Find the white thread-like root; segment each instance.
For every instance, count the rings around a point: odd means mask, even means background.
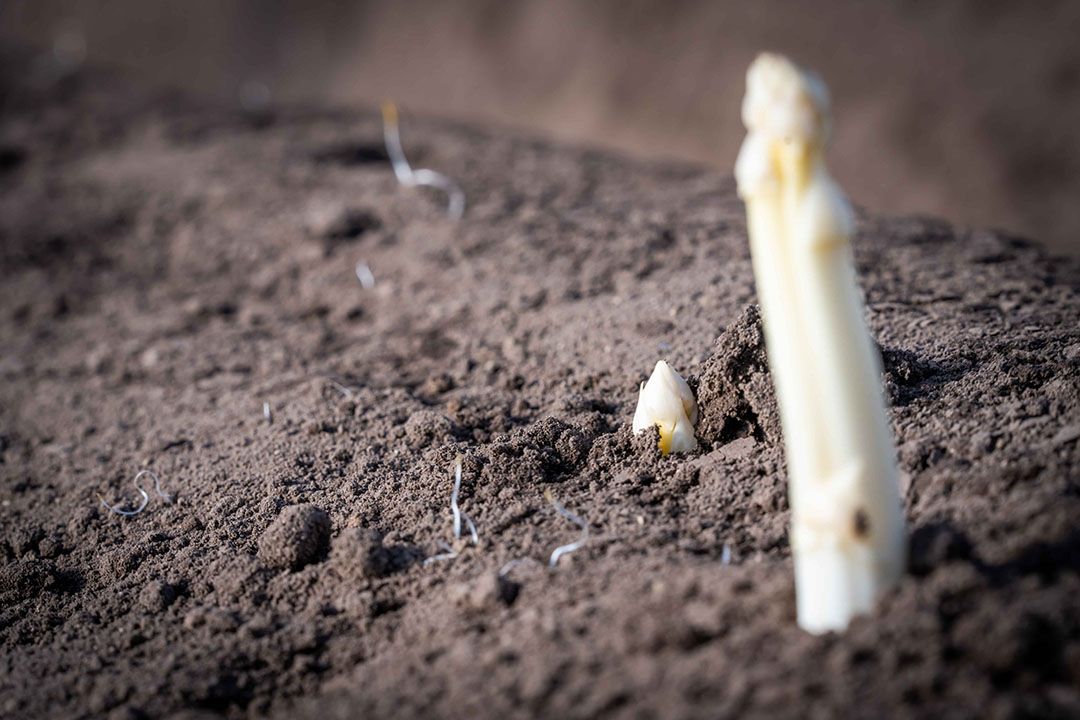
[[[428,557],[422,563],[423,566],[427,566],[435,562],[457,558],[458,553],[446,543],[444,541],[440,541],[436,544],[445,552]]]
[[[355,274],[362,288],[367,289],[373,289],[377,283],[374,275],[368,264],[362,261],[358,261],[355,267]]]
[[[423,186],[436,188],[447,195],[447,214],[454,219],[461,219],[465,210],[465,194],[458,183],[444,174],[428,169],[413,169],[406,158],[401,141],[397,108],[393,103],[385,102],[382,107],[384,142],[396,177],[399,183],[406,186]]]
[[[328,383],[344,397],[349,398],[353,395],[353,391],[344,385],[330,378],[324,378]]]
[[[458,498],[460,490],[462,470],[461,458],[459,455],[455,461],[455,479],[451,496],[451,507],[453,518],[454,539],[460,539],[461,535],[461,523],[463,518],[470,531],[472,542],[474,545],[478,544],[478,532],[472,520],[465,513],[460,510],[458,503]]]
[[[458,502],[462,475],[462,460],[460,455],[455,459],[454,474],[454,481],[452,489],[450,506],[453,518],[453,534],[455,541],[460,540],[462,535],[462,521],[467,526],[472,544],[477,545],[479,541],[478,531],[472,519],[460,509]],[[424,566],[436,561],[455,559],[459,553],[447,543],[439,541],[438,546],[446,551],[423,560]]]
[[[142,470],[136,476],[133,481],[133,485],[142,497],[142,501],[138,507],[132,510],[124,510],[117,506],[111,505],[99,495],[98,497],[102,506],[111,512],[125,517],[129,517],[137,515],[144,511],[149,502],[149,495],[139,484],[139,480],[145,475],[152,477],[154,481],[154,489],[156,494],[167,503],[171,502],[172,498],[161,489],[160,483],[160,479],[157,474],[150,470]]]
[[[171,503],[172,497],[161,490],[160,483],[160,479],[157,474],[149,470],[144,470],[137,474],[134,482],[137,482],[144,475],[148,475],[154,479],[155,487],[154,485],[155,492],[159,497],[167,503]]]
[[[144,511],[149,501],[149,496],[146,491],[136,485],[137,491],[141,494],[142,498],[141,504],[133,510],[124,510],[112,505],[105,501],[103,497],[99,495],[98,497],[102,506],[111,512],[118,515],[128,517],[137,515]]]
[[[505,577],[515,568],[525,564],[535,564],[539,565],[540,563],[534,559],[529,557],[510,559],[499,569],[498,574],[499,577]]]
[[[551,554],[549,561],[549,567],[555,567],[562,556],[573,552],[585,545],[589,538],[589,531],[588,524],[580,517],[567,509],[552,495],[550,491],[546,491],[545,496],[557,513],[578,526],[583,532],[577,541],[555,548]]]

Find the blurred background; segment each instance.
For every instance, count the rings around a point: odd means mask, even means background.
[[[318,103],[372,106],[385,97],[395,99],[407,111],[496,125],[645,158],[677,159],[730,170],[743,135],[738,113],[746,67],[760,49],[778,50],[821,72],[832,90],[837,125],[830,163],[853,200],[876,212],[934,214],[962,224],[995,227],[1041,241],[1057,253],[1080,254],[1080,2],[983,0],[743,0],[727,2],[616,0],[421,0],[338,2],[327,0],[99,0],[95,1],[5,0],[0,3],[0,43],[34,49],[62,64],[91,64],[123,69],[142,82],[177,87],[227,102]]]

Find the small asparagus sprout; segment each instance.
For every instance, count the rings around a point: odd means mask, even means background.
[[[161,489],[160,480],[156,473],[150,470],[142,470],[136,476],[133,481],[133,485],[142,497],[142,501],[138,507],[132,510],[124,510],[117,506],[110,505],[102,496],[98,496],[101,505],[111,512],[118,515],[129,517],[137,515],[144,511],[148,504],[149,500],[149,495],[139,484],[140,479],[145,475],[152,477],[154,481],[154,489],[156,494],[163,500],[168,503],[172,498]]]
[[[905,534],[893,445],[880,384],[880,363],[874,353],[855,276],[850,244],[854,223],[849,203],[826,169],[824,152],[830,124],[828,93],[821,79],[777,55],[763,54],[749,68],[742,117],[748,131],[735,167],[739,193],[746,205],[753,266],[785,441],[792,515],[791,541],[795,567],[798,624],[811,633],[844,630],[853,616],[870,611],[877,597],[900,578],[905,562]]]
[[[687,383],[664,360],[657,362],[650,379],[641,385],[638,402],[632,424],[633,433],[637,434],[654,425],[658,427],[660,435],[659,444],[662,454],[692,452],[698,446],[694,431],[698,416],[698,408],[692,392]]]
[[[548,489],[544,496],[556,511],[556,512],[576,525],[581,529],[582,533],[577,541],[557,547],[551,554],[549,561],[549,567],[555,567],[562,556],[573,552],[585,545],[589,538],[589,532],[588,525],[582,518],[566,509],[553,495]]]
[[[263,416],[265,420],[268,424],[272,424],[273,420],[273,416],[271,407],[269,402],[264,401],[263,406]]]
[[[384,141],[396,176],[400,184],[407,186],[426,186],[438,189],[447,195],[447,214],[455,220],[463,216],[465,208],[465,194],[458,183],[444,174],[428,169],[413,169],[406,158],[401,142],[397,106],[391,102],[384,102],[382,106]]]

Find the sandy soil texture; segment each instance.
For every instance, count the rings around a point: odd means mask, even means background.
[[[781,446],[756,307],[742,210],[729,176],[689,166],[639,163],[471,127],[406,118],[405,142],[416,163],[447,171],[466,187],[470,208],[461,222],[447,220],[438,194],[400,187],[387,164],[374,114],[302,109],[253,116],[129,90],[121,79],[89,75],[30,85],[18,57],[4,57],[0,106],[0,716],[22,718],[285,717],[1068,717],[1080,712],[1080,268],[1013,238],[911,218],[860,217],[856,254],[873,331],[882,348],[912,534],[911,572],[878,609],[841,636],[812,637],[796,629]],[[702,408],[699,453],[661,459],[653,437],[628,432],[638,384],[661,356],[689,378]],[[453,462],[462,457],[461,509],[476,523],[480,542],[453,541],[450,505]],[[551,569],[546,558],[580,532],[545,499],[546,491],[588,522],[589,542]],[[133,518],[108,513],[99,499],[129,507],[141,501],[131,482],[142,468],[158,474],[164,499],[144,475],[149,504]],[[366,262],[376,283],[365,289],[354,274]]]

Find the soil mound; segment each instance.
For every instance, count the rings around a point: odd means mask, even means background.
[[[14,158],[0,178],[0,715],[17,718],[118,717],[432,718],[451,717],[1077,716],[1080,709],[1080,275],[1075,261],[1052,260],[1021,240],[920,219],[861,217],[855,250],[872,330],[881,346],[912,534],[911,574],[842,636],[810,637],[795,627],[782,449],[754,297],[743,215],[729,178],[693,167],[644,164],[479,129],[412,119],[408,135],[429,165],[458,179],[470,201],[462,222],[446,219],[441,196],[400,185],[379,153],[380,125],[375,113],[284,108],[269,118],[132,90],[115,78],[86,74],[51,83],[16,57],[0,62],[0,142]],[[662,459],[655,433],[630,434],[639,383],[661,357],[694,383],[702,410],[698,453]],[[101,506],[139,504],[131,482],[140,469],[153,468],[172,503],[151,494],[145,511],[125,518]],[[451,501],[456,457],[464,466],[457,506],[477,527],[454,537]],[[553,551],[585,536],[549,497],[588,526],[588,541],[549,566]],[[312,207],[338,208],[312,225]]]

